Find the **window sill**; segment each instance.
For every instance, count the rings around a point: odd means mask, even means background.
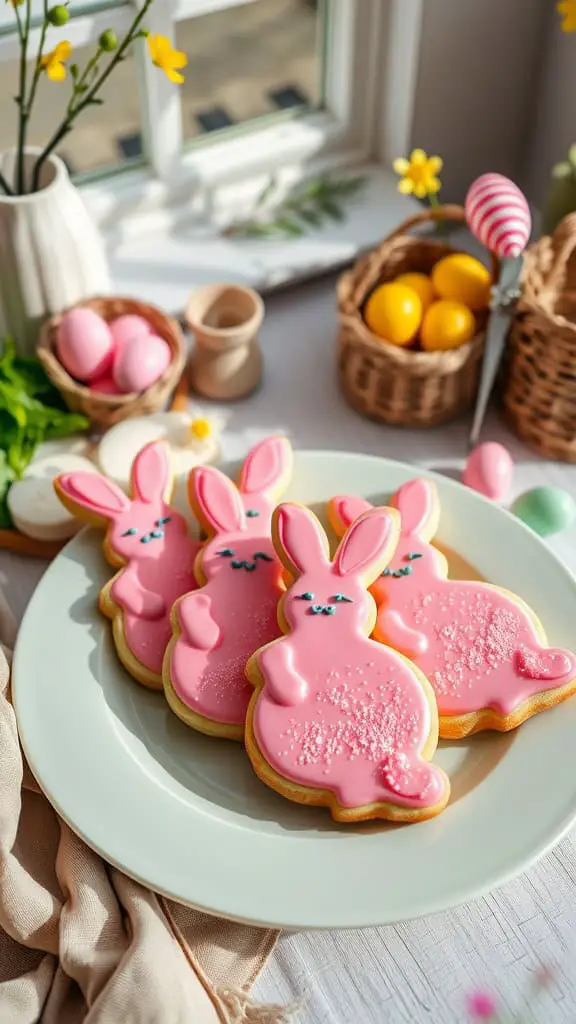
[[[229,222],[243,205],[240,191],[232,189],[219,195],[217,207],[214,196],[211,216],[188,209],[164,209],[142,217],[137,231],[138,214],[133,215],[132,229],[119,238],[115,228],[105,229],[114,288],[117,293],[140,297],[175,313],[181,313],[192,290],[203,284],[218,281],[234,282],[253,287],[263,293],[322,274],[350,263],[362,252],[379,243],[404,219],[420,208],[415,202],[397,192],[397,179],[390,173],[375,165],[355,169],[366,177],[365,189],[348,205],[346,221],[341,224],[330,224],[299,239],[271,241],[221,237],[216,225]]]

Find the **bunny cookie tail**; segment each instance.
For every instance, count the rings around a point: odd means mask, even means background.
[[[519,676],[534,680],[553,682],[569,676],[576,677],[576,660],[570,652],[561,649],[549,648],[534,648],[522,647],[514,654],[514,669]]]
[[[397,797],[404,799],[412,806],[424,807],[438,804],[447,799],[448,782],[443,772],[435,766],[425,761],[417,754],[412,756],[404,752],[392,752],[381,761],[379,767],[381,780],[385,787]]]

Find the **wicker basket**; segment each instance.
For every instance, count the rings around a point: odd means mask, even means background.
[[[51,380],[61,393],[70,411],[83,412],[94,425],[107,428],[124,419],[155,412],[163,408],[182,376],[186,355],[184,338],[178,323],[155,307],[133,299],[113,297],[97,297],[78,304],[83,307],[91,309],[108,321],[125,314],[135,314],[147,320],[151,325],[155,334],[164,339],[171,349],[172,359],[164,374],[150,387],[143,392],[118,395],[100,395],[74,380],[66,371],[55,355],[55,343],[63,313],[53,317],[45,323],[41,329],[37,350],[37,354]]]
[[[410,237],[405,233],[412,228],[439,220],[465,224],[464,210],[461,206],[445,205],[433,210],[426,210],[404,222],[378,248],[359,260],[353,268],[342,275],[338,283],[339,349],[338,369],[341,386],[350,404],[364,415],[385,423],[410,427],[435,425],[451,419],[471,405],[477,389],[480,364],[484,347],[487,312],[479,321],[479,330],[470,342],[454,350],[443,352],[425,352],[409,350],[387,343],[373,334],[364,322],[362,314],[366,299],[376,286],[408,271],[419,271],[429,274],[438,259],[456,250],[435,237]],[[494,281],[498,277],[499,265],[492,256]]]
[[[560,223],[553,236],[544,236],[527,250],[521,280],[521,293],[509,337],[503,392],[503,403],[507,417],[520,437],[547,457],[576,463],[576,214],[571,214]]]

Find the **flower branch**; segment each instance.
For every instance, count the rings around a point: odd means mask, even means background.
[[[32,189],[35,193],[39,187],[41,170],[45,162],[65,135],[69,132],[76,117],[87,107],[101,102],[96,95],[133,42],[141,36],[140,26],[153,0],[146,0],[143,6],[136,16],[122,44],[117,48],[108,65],[87,92],[85,80],[88,68],[80,79],[73,84],[73,94],[67,109],[66,115],[60,127],[56,130],[38,158],[34,169]],[[114,33],[107,31],[100,36],[97,53],[89,64],[90,70],[95,67],[100,56],[106,52],[113,50],[117,47],[117,40]],[[61,63],[68,58],[64,57]]]
[[[3,190],[6,195],[10,196],[14,196],[15,194],[14,190],[11,188],[3,174],[0,171],[0,186]]]
[[[66,3],[47,8],[48,0],[43,0],[44,9],[38,49],[33,69],[30,90],[27,94],[27,69],[32,0],[10,0],[14,10],[20,46],[18,106],[19,112],[15,183],[11,185],[0,171],[0,188],[9,196],[24,194],[27,190],[24,178],[24,164],[27,130],[40,80],[43,74],[52,82],[64,82],[69,72],[72,84],[71,94],[61,122],[41,151],[33,169],[31,191],[38,192],[43,167],[60,142],[72,129],[76,119],[87,107],[103,103],[98,94],[118,64],[124,60],[130,47],[140,38],[146,37],[151,60],[173,83],[180,84],[185,80],[181,71],[187,64],[186,54],[173,48],[169,39],[157,34],[152,36],[140,26],[154,0],[145,0],[121,42],[110,28],[100,35],[96,50],[82,71],[74,63],[67,67],[72,53],[70,41],[62,40],[48,54],[43,53],[48,26],[61,27],[70,20]],[[100,70],[100,62],[105,55],[111,55],[106,67]],[[18,8],[26,3],[24,19]]]
[[[16,187],[20,194],[24,189],[24,153],[27,119],[25,111],[28,42],[30,27],[31,0],[26,0],[25,20],[23,26],[20,10],[21,0],[14,0],[14,7],[20,44],[19,83],[19,92],[16,99],[19,109],[17,152],[17,168]]]

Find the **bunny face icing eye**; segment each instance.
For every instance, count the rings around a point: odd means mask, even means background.
[[[422,567],[429,563],[429,558],[426,552],[416,537],[409,536],[402,539],[390,564],[382,571],[381,575],[388,582],[405,580],[411,576],[422,571]]]
[[[135,527],[130,527],[122,533],[122,537],[126,537],[135,535],[139,532],[138,531]]]
[[[247,576],[261,580],[263,575],[270,577],[278,572],[277,561],[274,557],[272,545],[265,537],[255,537],[243,532],[232,536],[216,538],[207,546],[203,560],[204,571],[209,575],[224,572],[242,580]]]
[[[284,617],[291,629],[311,630],[316,636],[324,638],[321,642],[331,643],[331,637],[337,637],[335,631],[357,625],[363,630],[368,617],[375,608],[374,601],[362,583],[351,576],[345,578],[329,571],[321,574],[317,572],[305,573],[288,590],[284,599]]]

